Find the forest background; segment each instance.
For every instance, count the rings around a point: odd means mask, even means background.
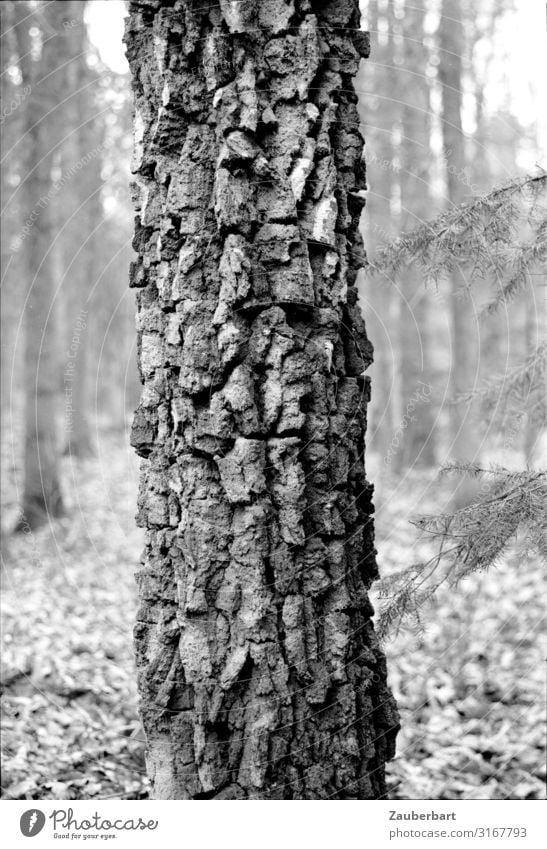
[[[138,466],[127,436],[139,393],[133,294],[128,287],[133,219],[130,195],[131,97],[122,44],[124,4],[117,1],[19,2],[2,3],[1,115],[2,143],[2,443],[3,631],[2,689],[4,792],[6,798],[145,798],[148,792],[136,700],[131,635],[135,606],[134,573],[143,539],[134,522]],[[362,223],[369,265],[359,284],[363,311],[375,348],[367,445],[368,473],[376,488],[376,529],[380,569],[388,577],[434,556],[436,541],[410,523],[421,514],[442,514],[472,501],[483,481],[470,490],[467,478],[439,475],[439,469],[452,461],[519,470],[538,466],[545,429],[537,397],[544,367],[545,282],[537,265],[527,263],[520,286],[498,302],[499,275],[478,274],[471,257],[432,283],[419,263],[408,263],[394,273],[385,262],[386,247],[403,234],[506,183],[541,172],[547,127],[538,114],[545,97],[544,5],[523,0],[426,0],[371,0],[363,5],[363,27],[371,32],[372,56],[362,64],[357,83],[370,189]],[[443,584],[415,622],[391,630],[386,646],[392,686],[399,701],[403,726],[389,778],[395,798],[435,799],[538,798],[542,792],[543,702],[540,553],[526,539],[507,549],[494,568],[474,574],[456,588]],[[515,243],[526,237],[527,218],[514,222]],[[63,5],[62,20],[51,8]]]

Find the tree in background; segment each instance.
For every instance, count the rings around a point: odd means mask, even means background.
[[[462,96],[463,88],[462,57],[465,52],[465,37],[460,4],[451,0],[443,0],[438,31],[438,45],[440,54],[438,76],[441,88],[441,124],[444,158],[446,169],[446,196],[448,208],[457,206],[464,201],[467,192],[464,179],[466,165],[464,139],[462,124]],[[454,266],[450,273],[450,310],[452,326],[452,352],[450,360],[450,389],[453,397],[461,397],[473,384],[473,377],[476,342],[475,318],[465,278],[460,267]],[[477,429],[472,420],[470,408],[463,404],[452,404],[450,408],[450,455],[461,462],[475,462],[478,448]],[[463,486],[457,489],[454,496],[456,506],[462,506],[470,497],[469,487]]]
[[[425,10],[410,3],[399,4],[396,12],[394,3],[378,4],[375,0],[367,5],[367,24],[374,34],[375,46],[371,70],[366,64],[360,71],[361,116],[368,138],[371,177],[368,201],[372,214],[364,219],[370,267],[374,267],[374,257],[397,233],[428,218],[433,204],[431,189],[431,149],[432,115],[429,77],[431,50],[425,38]],[[410,267],[394,288],[392,280],[380,274],[368,277],[360,290],[373,307],[371,335],[375,343],[376,355],[373,369],[372,446],[396,475],[413,466],[431,467],[435,464],[437,435],[434,424],[438,406],[433,377],[435,371],[434,324],[431,320],[431,298],[416,270]],[[405,436],[400,436],[402,423]]]
[[[55,268],[53,251],[56,235],[56,190],[52,182],[52,174],[64,130],[62,103],[66,92],[68,64],[70,60],[70,4],[56,1],[34,7],[23,3],[15,4],[18,17],[15,26],[22,83],[31,91],[24,105],[26,122],[26,167],[20,186],[24,225],[15,238],[25,270],[26,286],[24,313],[25,353],[24,381],[25,391],[25,450],[21,524],[33,527],[61,514],[63,509],[59,472],[60,443],[59,436],[59,349],[55,302]],[[36,43],[36,30],[40,32],[41,42]],[[39,49],[39,59],[33,58]]]
[[[392,206],[397,180],[395,157],[395,133],[399,111],[398,105],[392,96],[398,74],[395,64],[395,32],[389,22],[394,19],[393,0],[388,0],[385,11],[381,11],[378,0],[371,0],[366,9],[365,25],[370,32],[375,47],[370,62],[362,63],[356,81],[360,120],[367,140],[368,184],[367,204],[368,214],[361,219],[368,256],[373,259],[376,251],[396,236],[396,215]],[[400,414],[399,387],[396,371],[397,341],[389,331],[397,320],[396,296],[390,281],[379,275],[360,284],[360,296],[367,308],[367,323],[370,338],[374,339],[375,359],[371,369],[372,392],[368,428],[368,448],[385,456]]]
[[[401,232],[406,232],[451,205],[457,205],[514,175],[516,151],[535,147],[530,128],[521,126],[506,102],[503,112],[490,112],[483,93],[502,62],[496,30],[510,11],[512,2],[448,3],[443,11],[442,6],[369,2],[366,7],[367,22],[374,34],[374,61],[362,67],[358,80],[371,174],[368,202],[373,214],[365,222],[370,270],[375,267],[375,255]],[[423,286],[424,274],[412,265],[394,282],[379,273],[368,278],[360,288],[371,308],[370,330],[377,351],[372,373],[375,387],[372,398],[370,447],[396,474],[422,461],[429,466],[437,456],[472,457],[489,426],[464,408],[445,403],[459,391],[454,386],[470,385],[498,367],[501,356],[510,364],[522,354],[522,341],[532,333],[539,302],[531,303],[528,320],[521,312],[506,317],[505,329],[516,336],[510,340],[501,323],[479,324],[472,303],[487,290],[474,279],[472,293],[461,269],[454,269],[451,281],[440,281],[438,290]],[[427,403],[420,403],[420,386],[427,395]],[[443,109],[453,116],[444,121]]]
[[[68,353],[64,371],[66,397],[70,402],[69,415],[65,415],[66,451],[72,456],[85,456],[93,453],[91,427],[93,394],[91,365],[93,312],[91,308],[96,271],[101,250],[100,231],[103,217],[101,168],[105,131],[105,125],[97,108],[98,71],[88,65],[89,43],[84,21],[85,3],[80,0],[71,0],[67,13],[73,22],[72,41],[73,58],[67,69],[69,98],[66,106],[68,131],[61,148],[60,173],[70,173],[72,169],[79,168],[77,179],[71,182],[63,198],[62,243],[61,242],[64,298],[65,349]]]
[[[377,2],[367,3],[367,22],[374,34],[375,48],[372,69],[363,65],[359,80],[362,119],[368,138],[371,173],[368,202],[373,213],[365,221],[370,266],[374,268],[374,257],[397,233],[428,218],[433,204],[431,158],[432,112],[430,101],[430,77],[431,47],[425,35],[425,10],[412,4],[399,4],[397,11],[392,0],[381,7]],[[395,288],[392,280],[380,275],[370,276],[360,290],[372,304],[374,316],[371,331],[376,347],[376,362],[373,368],[373,446],[396,475],[415,465],[429,467],[435,464],[437,435],[434,424],[438,408],[433,376],[436,372],[431,298],[416,270],[410,268]],[[404,436],[400,438],[401,422],[404,427]]]
[[[406,426],[403,442],[394,457],[394,469],[398,474],[410,467],[433,467],[436,461],[436,435],[434,425],[436,410],[434,404],[436,392],[433,379],[435,356],[433,348],[433,312],[431,307],[430,294],[424,286],[421,273],[411,265],[406,271],[400,285],[397,370],[401,386],[401,418],[405,417]],[[400,22],[402,33],[399,64],[400,85],[396,87],[400,94],[400,109],[398,161],[400,170],[400,199],[399,232],[403,232],[427,220],[431,213],[432,200],[430,187],[431,147],[431,123],[430,86],[427,74],[429,58],[425,42],[425,10],[410,3],[405,3],[403,16]]]
[[[90,318],[93,324],[90,385],[93,395],[93,418],[99,432],[107,429],[124,430],[128,427],[140,394],[140,384],[136,361],[134,294],[127,288],[127,269],[134,256],[131,245],[133,212],[129,191],[131,151],[132,145],[131,120],[132,95],[128,76],[117,74],[101,66],[96,108],[98,116],[106,116],[104,144],[101,157],[102,173],[104,183],[102,221],[96,236],[101,248],[95,259],[93,270],[93,293],[90,303]]]
[[[61,512],[59,461],[64,448],[74,459],[93,450],[92,433],[127,427],[127,410],[136,406],[138,377],[134,360],[134,309],[124,280],[130,259],[130,200],[127,189],[130,152],[130,93],[127,78],[108,69],[89,45],[84,18],[86,3],[75,0],[58,4],[2,3],[2,139],[2,337],[3,497],[5,530],[11,530],[16,507],[19,527],[23,530]]]
[[[187,799],[356,799],[385,797],[384,765],[393,753],[397,714],[387,686],[384,658],[375,639],[367,590],[377,575],[372,534],[371,485],[366,481],[363,459],[368,383],[362,372],[371,361],[371,349],[359,311],[355,282],[363,257],[358,226],[363,200],[362,145],[352,78],[368,48],[354,0],[222,3],[216,9],[188,3],[175,8],[143,0],[131,3],[126,38],[135,95],[136,248],[139,254],[130,279],[138,290],[139,364],[144,387],[131,441],[144,459],[139,521],[147,528],[146,552],[139,579],[141,604],[136,630],[141,710],[148,741],[149,767],[156,797]]]
[[[16,328],[22,301],[17,283],[17,274],[13,274],[10,246],[15,233],[17,208],[13,200],[16,191],[17,171],[20,163],[14,154],[8,158],[4,153],[1,170],[2,237],[0,241],[1,319],[1,401],[0,406],[3,427],[9,428],[13,417],[11,385],[12,352],[14,348]],[[17,139],[21,134],[24,121],[24,103],[30,90],[17,82],[9,71],[17,57],[17,41],[14,28],[15,21],[24,8],[22,3],[18,8],[11,2],[0,4],[0,18],[2,31],[0,76],[1,92],[1,127],[3,152],[8,151],[13,154]]]

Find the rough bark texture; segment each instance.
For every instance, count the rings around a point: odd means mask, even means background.
[[[132,443],[144,458],[138,521],[147,528],[146,549],[138,580],[142,602],[135,631],[141,707],[149,747],[148,760],[156,797],[186,799],[374,799],[385,795],[384,763],[393,753],[397,721],[395,706],[386,684],[385,660],[374,635],[367,589],[377,575],[373,537],[371,487],[365,477],[363,457],[368,383],[362,373],[372,358],[356,299],[355,278],[363,259],[358,227],[365,182],[353,77],[368,45],[354,1],[272,0],[210,3],[188,0],[171,5],[148,0],[131,3],[126,38],[136,100],[135,141],[136,262],[130,276],[138,292],[139,362],[144,388],[133,426]]]

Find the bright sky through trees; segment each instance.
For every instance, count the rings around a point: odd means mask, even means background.
[[[515,12],[507,13],[500,21],[496,30],[495,58],[491,66],[490,79],[486,89],[486,105],[490,112],[507,109],[516,116],[525,129],[537,122],[537,140],[538,150],[530,149],[522,150],[518,157],[518,164],[524,171],[533,169],[539,157],[539,152],[547,147],[547,116],[543,107],[547,100],[547,64],[545,14],[544,3],[539,0],[515,0]],[[90,37],[104,62],[115,71],[121,73],[128,71],[122,40],[126,10],[124,0],[91,0],[88,5],[86,16]],[[464,108],[471,105],[464,97]],[[366,26],[366,13],[363,18]]]

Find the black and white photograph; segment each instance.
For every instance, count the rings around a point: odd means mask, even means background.
[[[545,802],[546,682],[545,662],[546,456],[547,65],[545,3],[535,0],[4,0],[1,4],[1,623],[2,826],[10,847],[108,839],[120,847],[157,846],[163,840],[239,849],[307,845],[322,849],[346,840],[357,846],[542,846],[537,802]],[[245,809],[225,805],[219,817],[205,817],[183,802],[196,801],[316,801],[315,808]],[[361,801],[338,815],[325,801]]]

